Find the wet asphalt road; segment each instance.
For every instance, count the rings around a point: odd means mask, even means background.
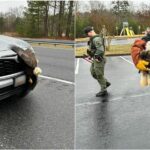
[[[37,86],[34,91],[30,93],[27,97],[21,99],[17,99],[11,98],[0,102],[0,148],[7,149],[5,148],[26,149],[56,149],[60,148],[64,149],[69,147],[70,149],[74,147],[74,85],[63,83],[58,81],[41,78],[39,78],[39,82]],[[68,50],[60,49],[51,49],[35,47],[36,52],[40,62],[39,65],[43,71],[42,75],[44,75],[73,82],[74,82],[74,53],[73,49]]]
[[[150,98],[150,87],[141,88],[139,84],[139,75],[137,71],[134,67],[130,62],[132,62],[130,56],[125,56],[123,57],[108,57],[107,60],[106,70],[105,74],[108,79],[113,85],[108,89],[109,95],[105,97],[101,98],[96,98],[95,93],[99,91],[99,86],[95,80],[90,76],[89,70],[90,64],[84,60],[80,58],[79,65],[79,71],[76,75],[76,144],[76,148],[81,149],[134,149],[150,148],[149,137],[150,139]]]

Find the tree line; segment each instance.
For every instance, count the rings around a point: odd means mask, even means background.
[[[141,34],[144,30],[145,32],[146,28],[150,26],[150,5],[143,3],[140,4],[140,8],[138,9],[131,1],[125,0],[113,0],[110,2],[110,6],[109,8],[105,5],[103,1],[99,1],[93,2],[95,1],[89,1],[87,6],[80,2],[77,3],[76,9],[76,37],[82,37],[84,36],[83,29],[85,26],[89,25],[94,27],[97,33],[101,33],[101,32],[104,26],[105,27],[107,31],[107,35],[119,35],[123,27],[123,22],[128,22],[130,28],[131,27],[135,33],[136,34]],[[87,8],[88,11],[81,11],[83,7]]]
[[[74,38],[74,18],[75,12],[74,14],[75,6],[75,2],[73,1],[33,1],[27,0],[27,7],[13,8],[11,8],[8,12],[4,13],[0,13],[0,32],[1,34],[6,32],[9,33],[9,32],[14,33],[20,36],[29,37],[50,37],[59,38],[63,37],[68,38]]]

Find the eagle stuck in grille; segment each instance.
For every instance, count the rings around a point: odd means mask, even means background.
[[[41,70],[38,66],[37,68],[38,61],[36,57],[34,52],[28,48],[28,49],[25,50],[20,47],[13,45],[11,45],[10,48],[12,50],[16,53],[17,53],[17,54],[22,61],[24,62],[25,66],[25,70],[27,74],[28,75],[30,76],[29,81],[30,84],[33,84],[34,76],[39,76],[37,75],[41,74],[42,71]]]

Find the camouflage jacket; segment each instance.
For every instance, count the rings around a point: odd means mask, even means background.
[[[96,35],[92,37],[91,36],[89,43],[89,49],[93,54],[93,56],[99,56],[103,57],[105,52],[104,44],[104,40],[100,35]]]

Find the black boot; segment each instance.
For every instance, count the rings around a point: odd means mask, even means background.
[[[106,88],[108,88],[111,84],[111,83],[107,81],[106,84]]]
[[[108,94],[106,90],[105,91],[101,91],[96,94],[96,97],[99,97],[104,96]]]

